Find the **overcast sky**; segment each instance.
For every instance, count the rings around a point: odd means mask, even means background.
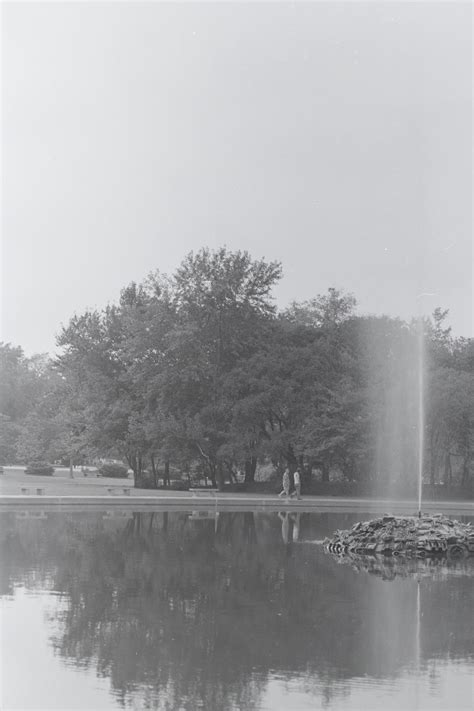
[[[122,287],[157,268],[171,274],[187,253],[203,246],[249,250],[254,257],[283,261],[284,278],[275,292],[278,306],[310,298],[334,285],[355,294],[361,313],[386,313],[407,318],[417,313],[417,293],[435,291],[436,297],[423,297],[423,311],[448,307],[455,335],[473,336],[472,175],[472,31],[470,2],[329,2],[304,3],[166,3],[150,2],[2,3],[2,340],[23,346],[27,353],[53,350],[57,330],[76,312],[116,300]]]

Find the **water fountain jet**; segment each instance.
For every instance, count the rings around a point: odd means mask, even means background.
[[[424,344],[423,321],[420,317],[418,324],[418,518],[421,518],[422,492],[424,449]]]
[[[424,409],[424,402],[425,390],[424,383],[425,361],[425,347],[424,322],[421,310],[421,298],[428,296],[433,296],[436,294],[429,292],[424,292],[417,295],[418,305],[418,342],[417,346],[418,356],[418,450],[418,518],[421,518],[422,500],[423,467],[424,461],[424,428],[425,424]]]
[[[438,514],[432,516],[422,513],[422,492],[424,457],[425,343],[425,322],[420,309],[418,318],[410,334],[404,333],[388,352],[388,362],[384,396],[387,411],[381,430],[382,440],[389,449],[389,455],[394,453],[402,454],[403,436],[406,432],[399,425],[404,415],[411,424],[409,442],[410,448],[409,455],[417,470],[417,516],[394,516],[387,514],[376,520],[355,524],[349,531],[336,531],[333,537],[324,541],[325,550],[338,556],[368,556],[385,558],[392,557],[403,560],[440,556],[457,557],[474,555],[474,531],[469,524],[463,524]],[[395,470],[390,457],[385,460],[389,474]],[[393,428],[387,428],[387,417],[390,413],[394,419]],[[434,295],[429,293],[420,293],[417,298]],[[392,433],[397,438],[393,443],[388,439]],[[403,381],[399,389],[393,387],[399,380]]]

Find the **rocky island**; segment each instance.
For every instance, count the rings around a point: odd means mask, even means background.
[[[405,517],[386,514],[379,518],[364,522],[358,522],[349,530],[337,530],[332,537],[324,539],[324,547],[327,552],[340,556],[350,555],[361,556],[374,556],[416,558],[422,558],[440,556],[451,558],[463,558],[474,554],[474,530],[470,523],[462,523],[440,514]]]

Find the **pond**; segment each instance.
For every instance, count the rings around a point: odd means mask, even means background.
[[[359,565],[341,564],[318,543],[328,534],[371,516],[367,514],[187,511],[134,513],[117,510],[99,513],[11,512],[0,514],[2,709],[155,709],[170,710],[357,709],[472,709],[474,666],[474,562],[472,558],[434,565],[420,562],[420,570],[405,576],[402,568],[381,567],[368,573]],[[455,517],[467,523],[470,517]]]

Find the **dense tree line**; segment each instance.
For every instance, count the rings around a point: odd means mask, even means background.
[[[133,469],[137,486],[170,482],[171,471],[190,476],[207,476],[215,486],[244,479],[247,485],[254,481],[258,465],[302,467],[307,483],[317,471],[324,482],[337,478],[373,487],[391,485],[399,489],[414,481],[418,454],[418,368],[420,324],[394,318],[357,315],[355,297],[334,289],[277,313],[271,291],[283,274],[279,263],[252,259],[247,252],[230,252],[224,248],[214,252],[205,249],[189,254],[170,278],[155,271],[141,284],[132,283],[122,290],[118,303],[74,316],[58,337],[59,354],[55,359],[25,358],[20,348],[1,345],[1,456],[4,461],[90,457],[94,455],[121,457]],[[474,340],[453,337],[446,325],[446,313],[437,308],[431,319],[422,320],[425,360],[425,478],[472,488],[474,438]]]

